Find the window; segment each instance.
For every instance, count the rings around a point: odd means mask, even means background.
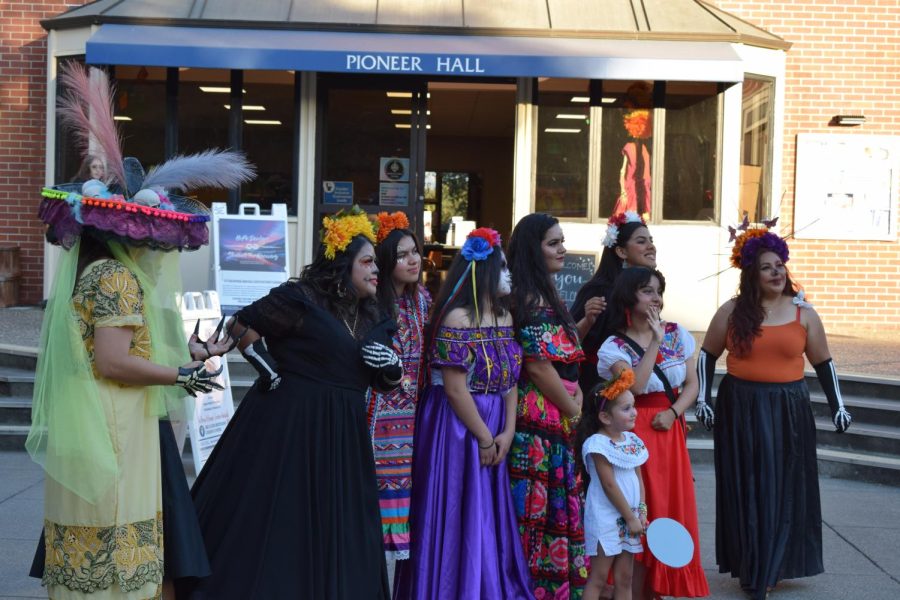
[[[697,83],[667,82],[665,100],[665,126],[662,219],[669,220],[714,221],[718,186],[717,177],[717,162],[719,142],[719,106],[718,83]]]
[[[645,81],[603,81],[600,103],[602,112],[600,186],[600,219],[605,221],[609,216],[627,211],[635,211],[649,218],[653,203],[652,184],[652,161],[654,140],[653,105],[653,83]]]
[[[408,191],[409,173],[405,173],[394,183],[381,185],[380,166],[382,158],[399,158],[398,165],[407,164],[410,158],[413,92],[399,86],[395,89],[356,88],[339,84],[331,85],[325,80],[319,80],[326,84],[324,126],[320,137],[324,147],[320,154],[322,163],[321,178],[323,184],[344,185],[350,196],[340,198],[341,203],[355,203],[376,208],[380,205],[386,210],[401,210],[409,205],[408,193],[403,195],[403,183]],[[332,213],[341,206],[325,206]],[[322,204],[329,204],[329,198],[323,197]],[[395,196],[386,196],[386,192],[396,192]]]
[[[746,76],[743,85],[741,157],[739,212],[735,219],[740,222],[745,216],[756,223],[769,216],[771,208],[770,189],[772,163],[773,107],[774,81],[760,77]],[[730,221],[732,215],[726,215]]]
[[[274,203],[288,204],[289,214],[295,214],[296,204],[293,200],[294,165],[296,161],[294,154],[294,74],[286,71],[244,71],[244,80],[242,132],[242,147],[248,158],[257,167],[257,179],[242,186],[241,201],[259,204],[263,210],[269,210]]]
[[[166,69],[159,67],[144,67],[116,66],[113,71],[116,86],[115,107],[115,117],[122,136],[123,156],[132,156],[138,159],[146,171],[154,165],[162,163],[165,159],[166,80]]]
[[[535,188],[535,211],[551,213],[558,218],[588,218],[588,184],[590,143],[590,100],[588,80],[561,79],[546,79],[538,83],[538,113],[537,158]]]

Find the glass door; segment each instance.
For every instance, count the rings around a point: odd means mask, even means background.
[[[373,77],[321,75],[319,81],[316,216],[317,223],[326,215],[357,204],[369,213],[402,211],[407,214],[412,229],[421,237],[424,186],[425,131],[427,127],[427,93],[424,81],[387,76]]]

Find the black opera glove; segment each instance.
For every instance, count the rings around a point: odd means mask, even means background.
[[[263,391],[271,391],[277,389],[281,382],[281,377],[277,371],[277,364],[274,359],[270,354],[262,338],[260,338],[242,350],[241,353],[260,375],[257,381],[258,387]]]
[[[208,393],[214,390],[223,390],[224,388],[218,383],[213,380],[222,373],[223,367],[213,372],[208,371],[204,363],[195,367],[179,367],[175,384],[181,386],[189,393],[194,396],[200,393]]]
[[[701,348],[698,359],[697,366],[697,371],[699,383],[699,389],[698,398],[695,407],[695,418],[709,430],[713,428],[715,420],[714,411],[711,405],[712,383],[714,375],[716,361],[718,357],[712,355],[705,350]]]
[[[824,392],[832,414],[832,421],[835,427],[836,433],[843,433],[848,429],[852,422],[852,418],[849,412],[845,409],[841,395],[837,376],[832,359],[829,358],[814,366],[820,384]]]

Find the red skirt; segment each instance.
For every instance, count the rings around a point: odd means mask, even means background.
[[[686,443],[685,429],[680,421],[676,421],[668,431],[659,431],[652,428],[651,423],[656,414],[671,407],[671,402],[663,391],[636,396],[637,419],[633,432],[643,441],[649,451],[649,458],[641,468],[647,506],[649,522],[662,517],[674,519],[686,527],[694,542],[694,554],[690,563],[680,568],[669,567],[659,562],[649,551],[636,555],[636,559],[643,563],[647,571],[645,580],[655,593],[665,596],[686,597],[704,597],[710,594],[700,557],[697,510],[692,470]]]

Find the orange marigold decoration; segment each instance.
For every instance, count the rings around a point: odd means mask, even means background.
[[[356,235],[364,235],[371,243],[376,243],[376,237],[373,224],[366,213],[355,204],[351,209],[346,211],[342,210],[330,217],[323,218],[323,227],[320,232],[320,236],[325,247],[325,257],[332,260],[335,258],[337,252],[343,252]]]
[[[776,225],[778,218],[763,221],[761,226],[752,226],[746,216],[742,223],[737,228],[729,227],[731,241],[735,241],[730,258],[731,265],[739,269],[750,266],[760,250],[769,250],[779,255],[783,262],[787,262],[789,257],[789,250],[784,240],[769,230]]]
[[[632,138],[641,139],[645,139],[651,137],[652,133],[652,124],[650,111],[645,109],[636,109],[630,111],[623,116],[623,125]]]
[[[397,211],[393,213],[381,212],[376,215],[377,225],[377,242],[380,243],[395,229],[409,229],[410,225],[407,215],[401,211]]]
[[[600,392],[600,395],[609,401],[614,401],[620,394],[629,389],[634,385],[634,374],[633,370],[625,368],[618,375],[609,380]]]

